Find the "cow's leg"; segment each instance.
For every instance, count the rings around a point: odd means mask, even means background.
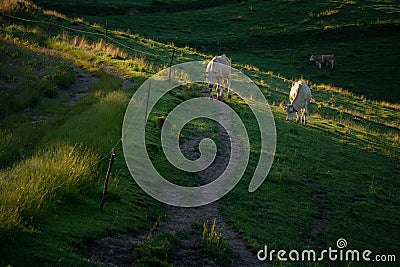
[[[331,61],[331,69],[335,68],[334,67],[334,61]]]
[[[221,101],[223,98],[223,94],[224,88],[221,84],[219,87],[219,93],[220,97],[219,95]]]
[[[221,100],[222,98],[222,87],[218,82],[217,87],[217,96],[218,100]]]
[[[296,111],[296,122],[299,122],[300,120],[300,112],[298,111]],[[300,109],[300,111],[301,111],[301,110]]]
[[[321,69],[322,64],[320,63],[322,62],[318,62],[319,69]]]
[[[210,82],[209,87],[210,98],[213,98],[212,91],[213,87],[213,83],[212,85]]]
[[[231,98],[232,94],[231,96],[230,82],[230,78],[228,78],[227,81],[227,86],[228,98]]]
[[[306,107],[304,107],[303,110],[303,117],[302,121],[305,125],[306,123]]]

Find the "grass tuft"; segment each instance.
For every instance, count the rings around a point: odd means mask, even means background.
[[[12,165],[16,158],[18,158],[20,153],[20,148],[18,144],[18,139],[9,131],[5,129],[4,130],[0,130],[0,168],[8,167]]]
[[[67,201],[71,198],[79,198],[81,194],[90,191],[96,181],[95,167],[99,157],[89,149],[81,145],[60,144],[46,150],[42,150],[32,157],[23,161],[13,168],[4,171],[0,173],[0,233],[10,235],[16,233],[9,230],[23,227],[32,226],[41,220],[45,211],[60,202]]]
[[[134,253],[134,261],[133,266],[162,266],[166,267],[169,266],[173,266],[168,263],[179,242],[179,237],[172,233],[162,233],[153,238],[145,241],[139,242],[135,248]]]
[[[209,229],[208,221],[203,223],[203,230],[201,239],[202,243],[201,252],[208,257],[216,259],[218,263],[222,264],[224,267],[225,265],[229,266],[230,262],[233,258],[234,254],[232,250],[228,246],[225,239],[222,234],[217,232],[217,225],[216,218],[214,218],[212,223]]]

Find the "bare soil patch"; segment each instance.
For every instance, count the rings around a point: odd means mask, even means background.
[[[88,91],[89,87],[99,81],[99,79],[83,69],[75,67],[74,69],[76,78],[76,82],[70,87],[67,89],[63,89],[58,91],[58,97],[61,98],[65,98],[68,100],[63,104],[67,105],[73,105],[80,99],[86,96]]]

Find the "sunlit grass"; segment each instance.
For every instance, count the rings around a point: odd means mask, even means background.
[[[230,262],[232,262],[234,257],[234,253],[228,245],[225,238],[222,233],[217,231],[217,222],[215,217],[209,227],[208,221],[203,223],[203,230],[201,236],[201,253],[206,257],[213,259],[215,258],[221,265],[226,265],[228,266]]]
[[[89,89],[89,95],[78,102],[77,105],[82,107],[93,105],[90,110],[84,112],[77,118],[69,121],[54,132],[45,137],[45,142],[62,142],[66,141],[73,142],[84,143],[94,148],[101,153],[110,150],[114,143],[118,141],[119,134],[118,130],[124,114],[126,106],[129,100],[128,94],[124,92],[115,90],[119,89],[121,82],[119,78],[110,75],[102,74],[104,75],[100,81]]]
[[[3,12],[15,12],[28,9],[33,9],[37,7],[30,1],[26,0],[2,0],[0,3],[0,11]]]
[[[227,3],[207,10],[206,16],[196,9],[160,16],[166,26],[158,27],[155,15],[135,14],[135,25],[128,18],[113,16],[113,25],[122,29],[136,26],[130,30],[109,30],[123,44],[155,54],[155,56],[143,55],[132,50],[108,44],[103,40],[69,34],[43,38],[47,30],[30,27],[15,26],[2,29],[8,39],[23,43],[33,36],[40,35],[40,43],[64,52],[64,56],[79,66],[95,71],[105,65],[111,65],[137,81],[136,86],[150,74],[168,65],[172,48],[176,48],[175,63],[198,59],[210,58],[219,49],[226,49],[233,57],[234,67],[241,69],[258,83],[271,106],[277,126],[277,151],[274,164],[263,186],[252,194],[248,194],[248,183],[258,159],[257,123],[248,115],[249,111],[235,95],[228,103],[244,118],[252,142],[250,163],[242,182],[225,197],[222,207],[224,213],[254,252],[267,243],[277,248],[297,248],[306,247],[307,236],[314,221],[319,215],[319,201],[313,198],[313,191],[325,192],[330,222],[319,236],[322,243],[334,246],[339,234],[348,235],[351,247],[398,250],[398,213],[396,209],[399,199],[398,181],[399,137],[399,104],[372,100],[367,94],[384,85],[394,84],[376,71],[376,59],[384,59],[382,70],[392,72],[396,67],[389,67],[392,58],[395,37],[374,37],[375,32],[363,31],[364,37],[359,42],[352,39],[353,31],[364,30],[364,25],[389,26],[399,22],[389,14],[396,14],[397,7],[376,5],[355,1],[334,2],[310,5],[305,2],[293,1],[290,6],[269,2],[274,8],[266,8],[265,3],[255,1],[251,7]],[[80,100],[72,109],[79,114],[43,134],[44,147],[10,170],[1,170],[0,176],[5,177],[18,170],[23,166],[44,166],[55,174],[59,170],[48,167],[53,162],[61,162],[66,158],[54,151],[88,151],[96,157],[102,156],[118,143],[122,118],[130,94],[117,90],[121,84],[120,78],[97,73],[103,80],[90,89],[87,97]],[[79,243],[86,238],[92,238],[102,229],[101,236],[114,232],[114,216],[116,222],[127,212],[134,210],[134,215],[118,231],[124,231],[132,224],[146,224],[148,212],[154,216],[151,199],[143,197],[130,179],[122,160],[116,172],[120,179],[113,179],[112,212],[99,215],[88,202],[97,200],[89,199],[87,185],[100,177],[92,177],[89,182],[83,172],[83,183],[74,187],[81,195],[85,204],[80,205],[77,195],[61,188],[54,190],[55,195],[41,191],[31,194],[41,201],[21,213],[3,209],[5,215],[0,217],[5,236],[23,229],[34,229],[44,216],[58,217],[49,207],[66,204],[70,220],[59,218],[43,222],[43,228],[57,228],[61,233],[65,224],[79,228],[88,217],[101,218],[91,225],[97,229],[95,235],[90,228],[75,232]],[[194,177],[176,171],[160,156],[158,136],[166,108],[194,96],[199,88],[189,87],[183,91],[171,92],[161,103],[150,119],[155,125],[148,126],[150,154],[157,168],[185,184],[193,183]],[[284,121],[285,116],[280,104],[287,103],[291,81],[300,78],[306,80],[311,87],[315,100],[309,105],[309,122],[306,126]],[[331,50],[333,46],[338,48],[338,68],[333,71],[316,69],[308,63],[309,53]],[[202,23],[210,24],[209,16],[215,25],[225,25],[226,18],[212,15],[231,9],[237,12],[228,16],[233,29],[222,38],[209,33]],[[160,242],[149,242],[140,248],[143,257],[154,251],[160,254],[163,264],[169,260],[165,253],[172,253],[168,242],[161,238]],[[88,18],[83,16],[74,23],[92,22],[79,26],[104,32],[104,20],[101,16]],[[345,36],[339,43],[320,39],[305,44],[302,29],[317,35]],[[212,130],[209,123],[195,121],[188,124],[186,137],[190,138],[194,132]],[[2,142],[8,147],[18,140],[8,131],[4,131]],[[42,256],[46,263],[61,260],[44,249]],[[185,19],[189,17],[200,22],[186,29]],[[139,32],[149,34],[155,40],[164,40],[166,44],[140,37]],[[138,3],[153,11],[161,7],[148,3]],[[292,6],[297,9],[285,19],[280,18]],[[37,172],[54,184],[58,177],[48,177]],[[56,237],[58,250],[65,239]],[[173,8],[176,3],[161,2],[168,8]],[[389,16],[381,18],[372,15],[386,12]],[[56,240],[41,234],[46,243]],[[368,8],[358,17],[357,8]],[[134,201],[127,203],[124,199],[133,195]],[[391,57],[380,52],[389,49]],[[112,226],[101,223],[105,217]],[[24,203],[36,198],[28,195]],[[207,56],[195,51],[207,51]],[[257,21],[260,16],[268,22]],[[378,80],[372,84],[367,78]],[[376,43],[381,51],[375,52]],[[234,51],[244,51],[241,56]],[[174,19],[181,23],[174,26]],[[85,216],[88,208],[91,216]],[[65,251],[77,249],[69,247]],[[366,54],[370,57],[357,57]]]
[[[25,160],[13,168],[0,172],[0,231],[3,235],[6,234],[16,235],[17,233],[9,231],[12,229],[34,226],[42,217],[50,207],[58,202],[68,201],[68,198],[80,198],[81,194],[85,192],[90,191],[93,185],[97,180],[95,170],[96,164],[99,157],[90,150],[80,145],[73,145],[61,144],[39,152],[31,158]]]

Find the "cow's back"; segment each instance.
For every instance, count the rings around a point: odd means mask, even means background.
[[[217,56],[212,59],[208,64],[206,70],[208,72],[215,71],[219,71],[220,69],[219,64],[221,64],[225,65],[230,66],[230,60],[224,55],[220,56]],[[218,64],[213,64],[215,63],[220,63]]]
[[[229,57],[228,59],[224,53],[223,55],[214,57],[208,64],[206,69],[206,73],[214,72],[215,73],[217,77],[221,77],[227,79],[229,79],[230,73],[230,62]]]
[[[214,62],[229,66],[231,65],[230,62],[230,61],[226,56],[224,53],[223,55],[214,57],[212,61],[214,61]]]
[[[289,100],[290,98],[290,103],[293,103],[298,96],[299,92],[299,90],[300,86],[292,86],[290,93]]]
[[[311,91],[308,85],[304,82],[302,82],[300,87],[302,92],[304,93],[303,98],[309,103],[312,97]]]
[[[311,100],[311,91],[307,84],[304,82],[297,82],[296,86],[291,87],[290,98],[290,102],[297,108],[303,107],[307,105]]]

